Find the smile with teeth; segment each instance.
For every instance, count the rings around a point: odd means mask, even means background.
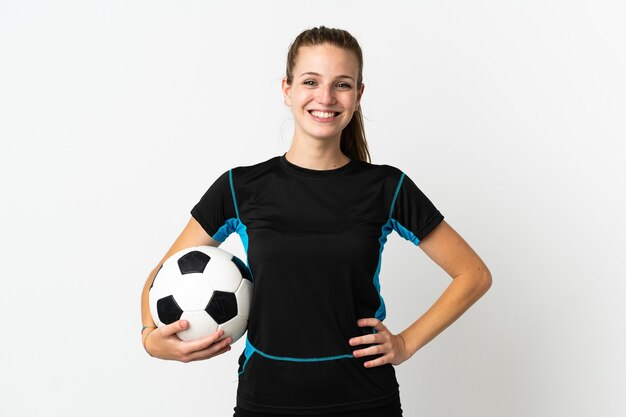
[[[319,119],[329,120],[334,118],[340,114],[339,112],[327,112],[314,110],[310,110],[309,113],[316,118]]]

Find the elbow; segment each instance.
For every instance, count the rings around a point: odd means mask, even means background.
[[[492,277],[491,272],[487,269],[485,269],[485,271],[480,277],[478,280],[479,284],[478,285],[482,292],[482,294],[484,294],[491,288],[492,284]]]
[[[454,278],[455,280],[459,280],[464,282],[466,294],[466,297],[474,302],[481,298],[492,286],[492,275],[486,267],[480,267],[472,271],[461,274]]]
[[[465,277],[471,290],[470,290],[474,297],[480,298],[491,288],[492,284],[492,277],[491,273],[485,265],[477,266],[473,271],[469,272],[469,271],[461,275]]]

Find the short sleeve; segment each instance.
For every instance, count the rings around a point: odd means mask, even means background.
[[[406,174],[402,174],[397,187],[394,203],[392,208],[390,221],[394,230],[401,236],[417,245],[445,218],[429,199]]]
[[[232,193],[229,170],[216,179],[193,208],[190,213],[213,239],[222,242],[236,229],[236,221],[237,217]]]

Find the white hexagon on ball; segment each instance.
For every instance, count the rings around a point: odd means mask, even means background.
[[[204,274],[188,274],[179,279],[180,281],[173,291],[172,294],[180,307],[184,311],[195,311],[204,310],[214,290],[209,283],[208,280]]]
[[[242,337],[246,330],[247,320],[239,316],[235,316],[230,320],[218,326],[218,329],[224,329],[224,337],[232,337],[233,342],[237,340]]]
[[[187,311],[183,312],[181,319],[188,320],[189,324],[188,328],[177,333],[177,335],[181,340],[188,341],[199,339],[207,336],[218,330],[218,324],[203,310],[199,311],[193,311],[189,312]]]
[[[242,279],[241,283],[239,287],[235,293],[237,304],[238,315],[247,320],[249,319],[249,315],[251,300],[252,299],[253,285],[250,281],[246,279]]]

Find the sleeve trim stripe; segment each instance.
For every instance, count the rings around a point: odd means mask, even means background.
[[[231,191],[233,199],[233,202],[237,219],[239,219],[239,215],[237,202],[235,193],[233,181],[232,176],[232,169],[230,169],[229,172],[229,179]]]
[[[420,241],[439,225],[444,219],[443,214],[437,210],[433,215],[426,223],[423,227],[418,233],[421,237]]]
[[[392,202],[390,210],[388,219],[391,219],[395,203],[401,187],[405,175],[403,171],[402,173],[397,186],[395,192]]]

